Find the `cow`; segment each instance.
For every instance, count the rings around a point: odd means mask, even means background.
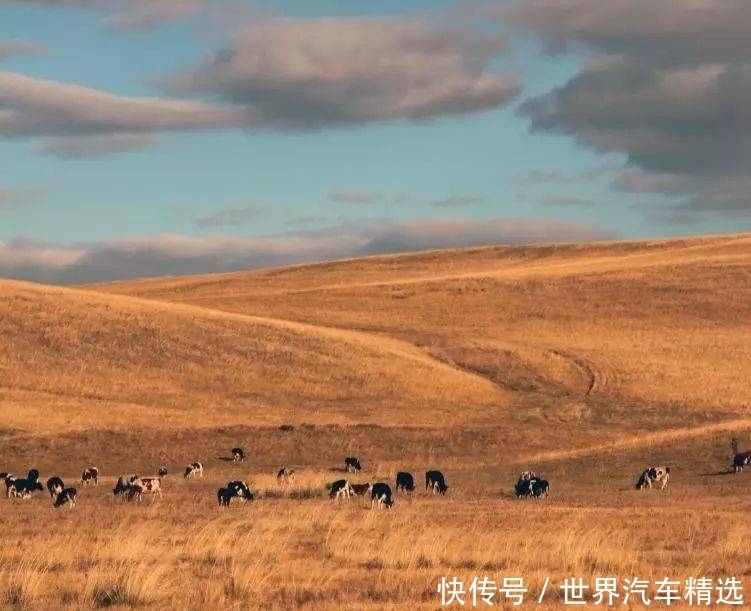
[[[445,495],[448,487],[445,483],[444,475],[439,471],[432,470],[426,472],[425,483],[426,481],[426,493],[432,490],[433,494],[440,494]]]
[[[115,496],[122,495],[129,491],[134,482],[139,478],[134,472],[130,474],[123,474],[119,476],[115,488],[113,489],[113,493]]]
[[[77,493],[76,488],[69,487],[64,489],[58,494],[56,499],[54,503],[54,507],[56,508],[63,507],[67,502],[72,510],[75,506],[77,498]]]
[[[359,459],[355,457],[345,457],[345,470],[348,472],[358,472],[362,469]]]
[[[219,488],[217,495],[218,502],[219,506],[229,506],[231,499],[236,496],[235,491],[227,488]]]
[[[230,481],[227,485],[227,489],[234,491],[234,495],[238,498],[243,501],[254,500],[254,496],[246,482],[237,480],[239,481]]]
[[[46,486],[50,494],[50,497],[53,498],[60,494],[65,488],[63,480],[60,477],[54,476],[47,480]]]
[[[740,453],[736,453],[734,457],[732,466],[734,473],[742,472],[744,466],[748,466],[751,462],[751,451]]]
[[[517,498],[519,498],[533,495],[534,483],[542,480],[532,471],[524,471],[519,476],[515,485],[515,491]]]
[[[287,467],[282,467],[277,474],[277,481],[280,483],[286,483],[294,481],[295,477],[295,470],[286,468]]]
[[[188,465],[187,466],[184,473],[184,478],[192,477],[192,476],[196,475],[203,478],[203,465],[199,462],[195,462]]]
[[[161,479],[157,477],[149,477],[143,478],[137,477],[131,484],[128,490],[127,499],[130,501],[134,499],[139,503],[142,499],[143,494],[150,494],[157,495],[161,498],[162,497],[161,484]]]
[[[31,482],[37,482],[39,478],[40,472],[36,469],[33,468],[28,471],[27,478],[27,480]]]
[[[401,490],[410,492],[415,490],[414,479],[411,473],[405,472],[398,472],[396,476],[396,482],[395,489],[397,492]]]
[[[93,484],[94,486],[98,486],[98,476],[99,470],[95,467],[87,467],[82,473],[81,480],[80,480],[83,485],[88,485]]]
[[[380,510],[384,507],[391,508],[393,504],[392,494],[389,485],[381,482],[382,483],[377,483],[372,486],[371,501],[371,509],[373,508],[375,503],[377,503]]]
[[[8,498],[12,497],[29,498],[34,491],[41,491],[45,488],[37,480],[32,480],[28,479],[14,479],[8,485],[8,481],[6,478],[7,492]]]
[[[667,486],[670,475],[670,467],[666,466],[651,466],[644,471],[635,485],[636,489],[652,488],[656,484],[661,483],[660,490],[662,490]]]
[[[549,493],[549,481],[542,479],[533,479],[531,482],[531,492],[533,497],[538,498],[542,496],[548,497]]]
[[[236,447],[231,450],[232,455],[233,459],[233,462],[243,462],[244,460],[244,452],[242,448]]]
[[[167,467],[163,467],[163,466],[158,468],[157,475],[161,478],[165,478],[168,473]]]
[[[373,487],[370,482],[362,484],[352,484],[351,487],[353,494],[359,496],[364,496],[371,491]]]
[[[342,479],[336,481],[331,484],[329,495],[330,498],[349,498],[353,495],[353,491],[351,486],[346,479]]]

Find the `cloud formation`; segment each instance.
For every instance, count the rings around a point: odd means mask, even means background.
[[[331,201],[341,203],[375,203],[378,199],[373,195],[365,193],[336,191],[329,193],[328,198]]]
[[[490,70],[490,62],[504,50],[505,41],[476,29],[463,29],[412,19],[364,18],[279,19],[261,21],[236,33],[226,48],[210,57],[194,70],[166,81],[173,92],[184,94],[207,93],[246,109],[250,124],[279,129],[318,129],[331,126],[397,119],[422,119],[443,115],[470,113],[497,107],[507,102],[519,92],[520,86],[515,76],[502,76]]]
[[[17,40],[0,40],[0,59],[16,55],[38,55],[44,53],[44,48],[37,44],[22,40]]]
[[[251,206],[236,208],[221,210],[209,215],[196,219],[196,224],[200,227],[233,226],[241,225],[246,223],[261,216],[263,212],[260,208]]]
[[[481,197],[473,196],[465,196],[453,195],[430,202],[430,205],[434,207],[445,208],[460,207],[469,206],[483,201]]]
[[[692,203],[710,210],[733,212],[751,203],[743,189],[751,167],[751,35],[751,21],[746,0],[667,2],[644,0],[526,0],[498,11],[503,17],[536,30],[548,42],[560,47],[579,42],[593,49],[593,56],[571,80],[543,95],[525,101],[519,111],[530,119],[533,129],[571,135],[581,144],[605,152],[625,153],[631,166],[639,170],[639,184],[633,176],[620,178],[616,186],[644,190],[650,182],[658,192],[684,190]]]
[[[501,219],[479,220],[457,219],[428,219],[398,224],[387,222],[342,225],[263,237],[244,237],[222,236],[192,237],[177,235],[164,235],[68,245],[57,245],[18,239],[0,245],[0,276],[56,284],[71,284],[141,277],[230,271],[385,253],[503,244],[517,244],[551,242],[570,242],[609,239],[616,237],[613,233],[586,223],[549,219]]]
[[[154,140],[150,134],[138,134],[116,133],[112,134],[71,137],[44,138],[34,149],[38,154],[54,156],[64,159],[76,159],[124,152],[145,147],[151,144]]]
[[[34,202],[38,199],[41,194],[40,190],[32,189],[11,189],[0,186],[0,211],[16,209]]]

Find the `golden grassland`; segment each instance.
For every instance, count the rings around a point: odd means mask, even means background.
[[[747,384],[751,349],[751,236],[740,235],[698,239],[439,251],[231,274],[123,282],[69,289],[0,280],[0,468],[21,475],[32,466],[78,487],[80,500],[75,510],[54,509],[46,491],[29,500],[0,500],[4,536],[0,559],[0,604],[10,608],[305,609],[435,609],[441,606],[436,587],[441,577],[523,577],[530,592],[523,607],[563,607],[559,585],[566,577],[672,578],[735,576],[751,580],[748,514],[751,473],[729,474],[731,436],[751,448],[751,422]],[[392,482],[399,469],[414,472],[418,491],[398,496],[392,511],[371,511],[365,499],[339,503],[327,499],[326,484],[345,475],[341,469],[345,455],[359,455],[365,470],[351,480]],[[154,473],[160,464],[169,467],[163,499],[123,504],[110,490],[119,472]],[[531,467],[552,482],[550,499],[518,501],[511,493],[516,474]],[[215,489],[236,478],[249,480],[258,496],[255,502],[218,508]],[[649,464],[670,464],[672,479],[666,491],[635,491],[636,476]],[[442,469],[450,487],[446,497],[428,497],[420,486],[425,469]],[[104,479],[98,488],[73,483],[85,465],[98,465]],[[280,488],[273,474],[284,464],[298,470],[295,483]],[[183,480],[181,470],[194,459],[204,463],[206,477]],[[242,465],[228,462],[229,449],[243,445],[249,457]],[[535,600],[547,576],[554,583],[541,606]]]

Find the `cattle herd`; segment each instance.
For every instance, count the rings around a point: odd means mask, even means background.
[[[357,496],[370,496],[372,507],[391,508],[394,502],[391,487],[385,482],[350,483],[347,479],[339,479],[328,486],[330,499],[347,499]],[[167,474],[166,467],[159,467],[157,476],[141,477],[134,473],[120,475],[113,490],[114,495],[128,501],[140,502],[145,494],[162,497],[162,480]],[[17,478],[6,472],[0,473],[0,477],[5,482],[7,498],[29,499],[35,491],[44,491],[39,479],[39,470],[31,468],[25,478]],[[538,499],[549,495],[550,487],[549,482],[531,471],[524,471],[519,476],[513,489],[517,498],[529,497]],[[46,486],[55,508],[67,505],[72,509],[77,503],[77,490],[73,487],[66,487],[64,482],[58,475],[47,479]],[[220,507],[227,507],[233,499],[243,502],[254,500],[254,495],[246,481],[235,480],[217,490],[217,500]],[[671,471],[669,466],[650,466],[642,472],[635,486],[637,490],[659,486],[662,491],[667,486]],[[425,493],[445,495],[448,488],[442,471],[430,470],[425,473]],[[738,440],[734,439],[732,445],[734,456],[731,468],[734,473],[738,473],[751,464],[751,451],[738,452]],[[412,473],[401,471],[396,474],[395,492],[412,492],[416,489]],[[95,467],[87,467],[82,473],[79,484],[97,486],[99,482],[99,470]],[[204,468],[201,462],[194,462],[186,465],[183,478],[204,477]],[[277,481],[283,485],[295,480],[295,469],[283,467],[277,472]],[[345,457],[346,473],[358,473],[363,469],[358,457]],[[231,450],[233,462],[243,462],[245,455],[243,449],[238,447]]]

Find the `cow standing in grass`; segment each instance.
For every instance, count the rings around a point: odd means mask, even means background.
[[[91,485],[98,486],[98,477],[99,471],[97,467],[88,467],[82,472],[81,481],[82,485]]]
[[[195,462],[188,465],[187,466],[184,473],[184,478],[192,477],[194,476],[203,477],[204,473],[203,465],[199,462]]]
[[[346,479],[342,479],[336,481],[332,483],[331,488],[329,493],[329,497],[338,499],[345,498],[350,498],[354,493],[350,484]]]
[[[448,487],[445,482],[444,476],[441,471],[432,470],[426,472],[426,492],[432,492],[434,494],[438,494],[445,495]]]
[[[393,502],[391,490],[388,484],[380,482],[373,485],[371,495],[371,510],[377,502],[377,504],[380,510],[385,507],[391,509]]]
[[[396,483],[395,488],[396,492],[403,491],[411,492],[415,490],[414,479],[411,473],[405,472],[398,472],[396,476]]]
[[[46,486],[50,494],[50,498],[54,498],[62,492],[65,488],[63,480],[60,477],[54,476],[47,480]]]
[[[232,452],[233,462],[243,462],[245,457],[244,451],[239,447],[237,447],[232,449],[231,454]]]
[[[66,504],[69,504],[70,509],[74,509],[77,499],[77,493],[76,488],[64,488],[58,495],[54,503],[54,507],[57,508],[61,507]]]
[[[660,483],[660,490],[664,490],[668,483],[670,476],[670,467],[666,466],[651,466],[643,472],[635,485],[636,489],[652,488],[652,487]]]

